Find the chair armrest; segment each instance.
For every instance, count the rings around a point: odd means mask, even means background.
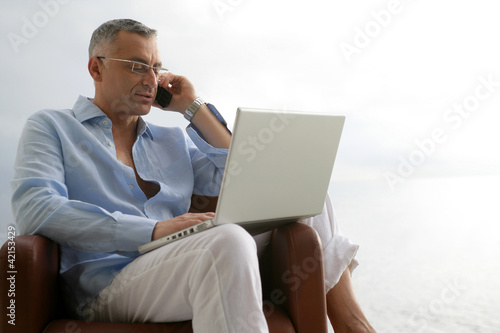
[[[55,318],[58,308],[58,286],[59,262],[58,245],[45,237],[34,235],[23,235],[15,238],[15,258],[8,255],[13,246],[7,242],[2,246],[0,253],[0,278],[2,282],[0,286],[0,307],[5,310],[14,300],[15,310],[9,312],[14,313],[16,317],[3,316],[0,320],[0,332],[21,332],[26,333],[41,332],[48,322]],[[15,318],[15,325],[9,324],[11,318]],[[9,278],[12,283],[3,283]],[[9,259],[15,259],[9,263]]]
[[[283,307],[290,316],[297,332],[313,332],[318,333],[327,331],[326,297],[324,283],[323,259],[321,243],[315,230],[307,225],[299,223],[293,223],[276,229],[273,233],[271,246],[273,271],[273,282],[275,295],[283,301]]]

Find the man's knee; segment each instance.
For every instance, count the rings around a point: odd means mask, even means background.
[[[214,242],[210,250],[217,255],[222,255],[232,257],[237,260],[251,258],[256,258],[257,249],[255,241],[251,235],[241,227],[235,224],[224,224],[213,229],[214,235]]]

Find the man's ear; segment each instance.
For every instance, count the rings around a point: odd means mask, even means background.
[[[98,58],[94,56],[89,59],[88,65],[88,69],[91,76],[96,82],[101,82],[102,80],[102,72],[101,74],[102,67],[102,63]]]

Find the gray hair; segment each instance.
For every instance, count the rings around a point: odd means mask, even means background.
[[[96,51],[101,52],[112,47],[117,35],[121,30],[125,31],[137,33],[145,37],[152,38],[157,36],[157,31],[148,27],[145,25],[137,21],[129,19],[114,19],[106,22],[99,26],[93,33],[90,41],[89,50],[89,57],[97,56]]]

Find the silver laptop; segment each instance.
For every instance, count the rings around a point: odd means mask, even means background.
[[[144,253],[196,233],[221,224],[234,223],[239,224],[252,234],[256,234],[273,229],[277,226],[320,214],[323,208],[345,119],[344,115],[316,114],[312,113],[244,108],[238,108],[226,165],[214,218],[178,232],[140,246],[139,252]]]

